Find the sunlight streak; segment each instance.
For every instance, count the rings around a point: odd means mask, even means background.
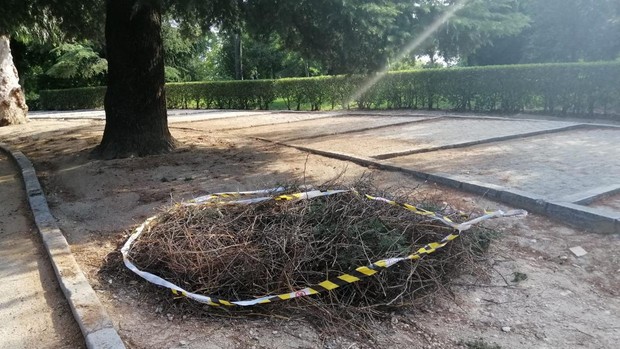
[[[471,0],[463,0],[451,6],[451,8],[433,22],[430,26],[411,42],[396,56],[392,62],[399,62],[408,56],[408,55],[422,44],[432,35],[445,23],[467,4]],[[349,97],[347,104],[358,99],[369,90],[387,74],[389,69],[389,65],[386,65],[373,76]]]

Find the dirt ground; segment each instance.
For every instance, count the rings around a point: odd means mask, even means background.
[[[186,311],[198,305],[162,301],[170,295],[124,272],[99,272],[109,256],[114,256],[119,243],[123,242],[131,229],[165,205],[207,193],[226,190],[246,190],[271,187],[294,179],[311,184],[317,184],[343,173],[345,177],[356,178],[365,172],[372,173],[381,187],[410,188],[420,185],[420,195],[432,194],[465,211],[507,207],[482,198],[417,181],[404,174],[365,168],[350,163],[304,153],[290,148],[264,143],[230,133],[224,135],[209,132],[208,123],[174,124],[172,133],[183,145],[173,154],[143,158],[102,161],[88,159],[88,152],[99,142],[103,127],[102,121],[70,121],[38,120],[22,126],[0,128],[0,139],[25,153],[34,163],[55,217],[66,236],[78,261],[109,312],[121,336],[129,348],[354,348],[381,347],[430,348],[483,348],[498,345],[503,348],[615,348],[620,341],[620,242],[619,236],[587,234],[535,215],[522,219],[497,220],[487,224],[502,232],[501,238],[492,244],[487,263],[489,278],[464,275],[425,307],[392,315],[389,322],[374,324],[367,334],[375,339],[369,342],[361,333],[341,335],[315,329],[302,318],[248,317],[220,311],[202,312]],[[581,245],[589,254],[577,259],[568,249]]]
[[[0,152],[0,196],[1,200],[0,213],[0,343],[0,349],[42,348],[49,349],[64,348],[71,349],[84,347],[84,341],[67,303],[61,291],[44,248],[32,221],[32,217],[25,199],[25,193],[16,167],[4,154]]]

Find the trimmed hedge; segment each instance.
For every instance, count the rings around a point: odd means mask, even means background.
[[[526,110],[541,110],[549,113],[606,114],[611,110],[617,113],[620,108],[620,62],[544,64],[433,69],[387,73],[377,84],[353,101],[349,101],[350,96],[367,81],[368,77],[360,76],[329,76],[306,78],[291,78],[275,80],[220,81],[210,82],[170,83],[166,85],[167,106],[173,108],[267,109],[277,99],[282,99],[288,109],[301,110],[303,106],[317,111],[323,106],[347,108],[354,106],[364,109],[377,109],[382,108],[435,109],[440,108],[461,111],[490,112],[518,112]],[[105,87],[52,90],[41,91],[40,103],[43,109],[69,109],[102,108]]]
[[[101,86],[99,87],[90,87],[54,90],[41,90],[39,93],[39,101],[40,109],[45,110],[65,110],[88,109],[102,109],[104,105],[105,86]]]
[[[208,109],[212,108],[227,109],[268,109],[270,103],[274,101],[276,97],[274,89],[274,80],[247,80],[245,81],[225,81],[203,82],[175,83],[170,83],[166,84],[166,96],[168,108],[204,108]]]

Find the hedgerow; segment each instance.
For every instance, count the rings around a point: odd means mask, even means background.
[[[353,94],[368,81],[370,77],[356,75],[348,76],[329,76],[272,80],[222,81],[176,83],[166,84],[167,107],[174,108],[267,109],[277,99],[281,99],[289,110],[318,110],[325,106],[333,108],[390,109],[436,109],[440,107],[458,111],[491,112],[519,112],[527,110],[539,110],[550,113],[605,114],[620,109],[620,62],[603,62],[599,63],[573,63],[449,68],[394,72],[387,73],[372,87],[360,95]],[[62,90],[45,90],[40,92],[40,104],[43,109],[69,110],[74,109],[102,108],[105,86]]]
[[[44,110],[66,110],[89,109],[103,109],[104,97],[106,89],[105,85],[100,87],[89,87],[55,90],[41,90],[40,93],[39,100],[40,108]]]

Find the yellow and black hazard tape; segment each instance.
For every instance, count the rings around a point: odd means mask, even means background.
[[[363,193],[364,197],[370,200],[380,201],[406,209],[416,214],[440,221],[455,229],[454,233],[449,234],[439,241],[427,244],[408,256],[380,260],[372,263],[367,266],[361,266],[353,270],[325,280],[315,285],[284,294],[270,295],[248,300],[241,300],[231,301],[193,293],[185,290],[178,286],[156,275],[140,270],[129,260],[128,255],[132,244],[139,236],[158,216],[154,216],[148,219],[134,231],[121,250],[124,263],[129,269],[149,282],[171,289],[174,295],[181,297],[185,297],[214,306],[248,306],[292,299],[330,291],[373,275],[397,263],[407,260],[416,260],[443,247],[453,240],[459,237],[462,232],[470,228],[475,224],[485,220],[498,217],[524,216],[528,213],[523,210],[485,212],[483,216],[461,223],[455,223],[446,216],[408,204],[369,195]],[[315,190],[290,194],[284,194],[253,198],[242,200],[227,201],[226,204],[251,204],[270,200],[281,201],[299,200],[350,192],[361,195],[353,190],[330,190],[324,191]],[[282,192],[285,188],[242,192],[236,192],[216,193],[194,199],[185,204],[192,205],[212,202],[212,200],[234,198],[264,194],[272,194]]]
[[[242,197],[255,196],[261,194],[271,195],[287,190],[283,187],[279,187],[275,188],[262,190],[251,191],[235,192],[226,192],[214,193],[199,197],[193,199],[186,203],[186,205],[195,205],[211,201],[217,199],[226,199]]]

